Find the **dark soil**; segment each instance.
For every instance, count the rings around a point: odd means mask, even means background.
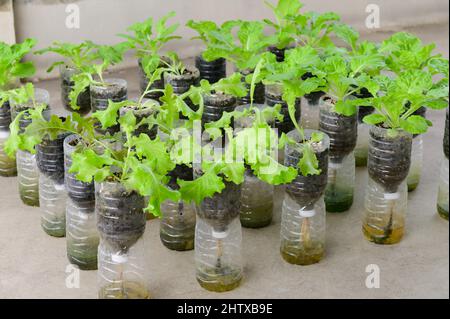
[[[222,58],[209,62],[203,59],[202,55],[200,55],[195,58],[195,65],[200,72],[200,79],[208,80],[208,82],[212,84],[217,82],[221,79],[226,77],[226,59]]]
[[[179,185],[177,183],[177,179],[183,180],[186,181],[192,181],[193,179],[193,169],[183,164],[184,165],[176,165],[175,169],[171,171],[168,175],[170,178],[168,185],[171,189],[177,190],[179,189]]]
[[[198,211],[198,215],[209,223],[217,231],[224,231],[232,220],[239,215],[241,187],[231,182],[225,182],[226,186],[220,194],[216,194],[211,198],[207,198],[203,200]]]
[[[328,156],[329,154],[328,149],[321,152],[315,153],[319,162],[319,168],[321,171],[321,175],[311,175],[306,177],[301,174],[299,174],[295,180],[289,184],[286,185],[286,193],[290,195],[301,207],[306,207],[306,209],[313,209],[314,205],[317,201],[324,193],[326,188],[328,177]],[[300,152],[296,150],[292,150],[292,152],[285,157],[285,165],[297,168],[298,163],[301,156]]]
[[[52,141],[48,139],[44,139],[41,143],[36,146],[36,151],[37,165],[40,172],[48,176],[53,180],[59,184],[62,184],[64,181],[64,150],[63,146],[64,140],[69,134],[65,133],[58,136],[58,138]]]
[[[97,227],[102,238],[107,241],[109,245],[119,252],[126,253],[130,247],[138,241],[140,237],[144,234],[146,222],[146,218],[143,210],[145,206],[145,201],[143,197],[134,192],[129,193],[119,188],[105,190],[96,194]]]
[[[275,55],[276,57],[277,62],[282,62],[286,59],[285,58],[286,49],[278,49],[277,47],[273,46],[272,46],[268,48],[268,51]]]
[[[330,156],[335,162],[340,163],[344,157],[353,151],[356,145],[357,139],[357,114],[350,116],[345,116],[331,111],[321,110],[320,115],[320,130],[328,135],[330,139]]]
[[[372,114],[375,110],[375,108],[371,106],[360,106],[358,112],[358,122],[363,124],[363,120],[365,116]],[[365,88],[362,88],[359,92],[352,94],[357,98],[370,98],[374,96]]]
[[[400,135],[393,138],[386,136],[378,136],[372,128],[370,135],[368,160],[368,169],[370,177],[379,184],[383,186],[387,192],[392,193],[397,192],[398,186],[405,180],[408,175],[411,163],[411,155],[412,141],[411,136]]]

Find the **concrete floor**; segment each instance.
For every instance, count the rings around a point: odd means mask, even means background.
[[[406,235],[400,244],[393,246],[378,246],[367,242],[361,234],[361,216],[363,212],[364,189],[368,174],[365,169],[357,169],[357,183],[355,203],[348,213],[327,216],[327,251],[324,260],[316,265],[304,267],[289,265],[282,260],[279,253],[280,204],[282,197],[282,188],[277,190],[277,202],[274,221],[271,226],[260,230],[243,229],[243,253],[245,264],[245,278],[240,288],[231,292],[220,294],[210,293],[199,287],[195,280],[194,251],[181,253],[170,251],[163,247],[159,240],[159,220],[149,221],[145,236],[149,252],[150,286],[154,298],[449,298],[449,224],[436,214],[437,187],[440,162],[443,157],[441,145],[445,116],[443,111],[429,113],[429,117],[435,124],[425,136],[425,156],[422,182],[418,189],[410,195]],[[80,288],[66,288],[66,268],[68,264],[65,247],[65,239],[50,238],[41,230],[39,209],[23,206],[18,195],[16,178],[0,178],[0,298],[97,298],[96,271],[81,272]],[[438,51],[448,57],[448,25],[416,28],[412,31],[424,38],[425,42],[437,41]],[[371,263],[380,267],[381,288],[377,289],[366,289],[366,267]],[[59,93],[58,80],[38,83],[37,86],[49,89],[52,96],[52,106],[59,114]],[[130,70],[118,75],[127,79],[130,87],[130,98],[137,94],[136,70]],[[374,34],[369,37],[378,40],[387,34]]]

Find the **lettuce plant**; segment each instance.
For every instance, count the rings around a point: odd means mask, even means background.
[[[205,52],[203,52],[203,57],[206,61],[210,62],[218,59],[223,57],[223,51],[219,49],[222,45],[229,46],[233,41],[231,30],[241,22],[232,20],[224,22],[221,26],[212,21],[199,21],[189,20],[186,25],[198,33],[199,34],[192,39],[197,39],[202,41],[205,47]]]
[[[226,22],[222,27],[216,30],[209,32],[208,41],[208,46],[202,55],[208,62],[220,58],[224,58],[235,64],[237,70],[241,72],[254,70],[262,56],[266,54],[271,54],[266,51],[267,47],[275,44],[277,40],[277,35],[268,36],[264,33],[265,23],[258,21],[245,21],[236,20]]]
[[[0,41],[0,89],[6,88],[18,80],[24,78],[32,76],[35,72],[35,68],[32,62],[23,62],[22,60],[32,49],[36,45],[36,40],[32,39],[26,39],[24,42],[16,44],[10,45]]]
[[[276,31],[277,39],[276,47],[279,49],[285,49],[295,41],[297,37],[295,37],[298,25],[295,19],[301,15],[300,10],[304,5],[298,0],[279,0],[276,6],[271,3],[265,0],[266,5],[273,11],[275,18],[275,22],[268,19],[263,20],[266,24],[270,26]]]
[[[36,55],[40,55],[45,54],[50,52],[57,54],[65,60],[57,61],[48,68],[47,72],[51,72],[56,67],[60,65],[65,65],[70,66],[78,70],[82,70],[89,66],[97,57],[91,52],[97,47],[94,43],[90,41],[86,41],[79,44],[65,43],[59,42],[55,42],[49,47],[35,52]]]
[[[424,45],[419,38],[406,32],[400,32],[393,35],[381,44],[380,51],[385,57],[386,64],[389,70],[399,75],[404,72],[410,70],[423,70],[427,67],[430,60],[440,56],[441,55],[433,55],[433,51],[435,48],[435,44]]]
[[[448,106],[448,89],[440,87],[435,87],[431,74],[422,70],[409,70],[396,77],[390,77],[383,75],[374,78],[380,89],[373,98],[367,99],[368,104],[376,108],[376,113],[367,116],[363,119],[365,123],[372,125],[378,125],[390,129],[394,135],[395,131],[401,129],[412,134],[424,134],[433,123],[421,116],[413,115],[419,108],[424,107],[435,109],[442,109]]]
[[[129,48],[127,41],[111,46],[107,45],[94,45],[93,43],[94,49],[89,51],[89,55],[93,55],[88,58],[92,61],[91,63],[82,65],[78,73],[72,76],[72,79],[74,83],[74,87],[69,96],[71,103],[71,107],[75,110],[79,109],[79,106],[75,105],[77,104],[78,97],[89,85],[94,84],[106,86],[108,85],[105,81],[103,75],[108,68],[121,62],[124,54]]]
[[[322,62],[318,54],[317,50],[310,46],[300,46],[288,51],[284,62],[278,62],[272,57],[261,60],[259,66],[256,70],[255,75],[261,77],[265,84],[276,84],[281,86],[283,91],[282,98],[287,104],[290,118],[301,137],[302,147],[301,153],[303,157],[299,160],[298,167],[302,175],[306,176],[319,174],[321,173],[318,167],[318,161],[314,153],[312,145],[321,141],[323,134],[312,134],[311,139],[307,140],[305,136],[303,128],[300,127],[295,116],[296,111],[295,104],[297,99],[307,94],[320,90],[325,83],[323,79]],[[280,147],[284,147],[287,142],[294,146],[298,143],[288,138],[286,134],[282,134]],[[313,75],[304,77],[306,74]]]
[[[133,34],[126,35],[122,34],[118,35],[125,38],[130,47],[136,51],[136,56],[141,60],[141,64],[145,74],[149,77],[153,74],[160,65],[161,57],[160,52],[167,43],[175,39],[180,39],[181,37],[174,35],[180,24],[167,25],[169,19],[175,16],[175,12],[170,12],[158,21],[154,21],[152,17],[143,22],[139,22],[134,24],[127,29]]]

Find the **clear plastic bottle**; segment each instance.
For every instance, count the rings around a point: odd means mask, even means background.
[[[122,79],[105,79],[105,85],[91,85],[89,89],[90,89],[90,93],[91,107],[92,112],[100,111],[105,110],[108,106],[110,100],[114,102],[121,102],[127,100],[128,95],[127,82]],[[111,127],[106,130],[100,129],[100,123],[96,123],[97,133],[103,134],[108,133],[112,134],[117,133],[120,129],[119,123]]]
[[[202,287],[208,290],[218,292],[223,292],[232,290],[239,286],[241,281],[243,272],[241,252],[242,233],[239,218],[239,206],[240,186],[231,183],[227,183],[226,187],[220,194],[216,194],[211,198],[206,198],[198,208],[195,243],[195,249],[196,271],[197,280]]]
[[[411,153],[412,135],[403,131],[397,131],[393,135],[391,131],[380,127],[372,126],[370,131],[369,154],[368,162],[369,180],[366,190],[365,203],[365,213],[363,219],[363,234],[368,240],[377,244],[394,244],[400,242],[404,234],[405,228],[405,221],[407,210],[407,202],[408,196],[406,179],[409,171],[411,160]]]
[[[4,176],[6,177],[13,176],[17,175],[16,162],[13,157],[12,159],[7,155],[4,150],[4,144],[9,137],[10,133],[9,126],[11,122],[11,115],[10,106],[8,102],[3,105],[0,105],[0,176]]]
[[[399,242],[402,238],[404,234],[406,213],[407,213],[407,186],[406,181],[399,185],[397,193],[387,193],[382,186],[369,177],[368,185],[366,190],[365,205],[365,212],[363,228],[363,233],[368,240],[378,244],[394,244]]]
[[[18,176],[19,194],[21,199],[23,203],[29,206],[39,206],[39,171],[37,165],[36,159],[36,155],[30,153],[26,151],[18,150],[16,156]]]
[[[315,92],[304,96],[301,99],[301,126],[306,129],[319,129],[319,118],[320,108],[319,104],[320,98],[325,94],[322,92]]]
[[[346,156],[340,161],[334,161],[334,158],[330,157],[328,172],[328,182],[325,195],[326,208],[328,212],[338,213],[347,211],[351,207],[353,203],[355,180],[355,158],[353,152]]]
[[[317,263],[323,258],[325,250],[326,224],[326,217],[325,204],[323,196],[315,202],[312,209],[308,209],[299,205],[296,201],[292,199],[290,195],[286,194],[283,202],[282,209],[281,236],[281,254],[284,260],[291,264],[306,265]]]
[[[19,150],[16,155],[16,160],[17,164],[19,192],[21,198],[24,204],[31,206],[39,206],[39,170],[37,166],[37,162],[36,155],[28,152]],[[35,91],[35,103],[48,105],[47,107],[43,112],[44,118],[49,119],[50,115],[50,108],[49,104],[50,100],[50,95],[47,90],[36,88]],[[12,103],[12,108],[11,113],[13,121],[19,113],[23,111],[26,111],[33,107],[32,100],[24,104],[18,104]],[[28,119],[22,117],[19,121],[20,130],[22,131],[32,122]]]
[[[441,166],[440,179],[438,197],[438,202],[437,207],[439,215],[444,219],[448,220],[449,216],[449,158],[444,158]]]
[[[41,171],[39,178],[39,199],[41,210],[41,226],[48,235],[55,237],[64,237],[66,232],[66,207],[67,193],[64,185],[64,181],[55,181],[52,177]]]
[[[257,178],[249,167],[247,168],[242,186],[241,194],[240,215],[242,226],[248,228],[261,228],[269,225],[272,221],[274,200],[274,189],[273,185],[268,184]],[[235,120],[235,130],[251,127],[255,117],[252,115]],[[249,108],[251,105],[241,105],[236,108],[237,111],[242,111]],[[261,104],[254,104],[253,107],[262,110],[268,106]],[[280,161],[284,156],[281,151],[278,155]],[[275,123],[271,123],[272,127],[274,127]]]
[[[70,135],[64,140],[65,172],[65,184],[68,195],[66,210],[66,236],[67,254],[69,261],[73,264],[78,265],[81,270],[93,270],[97,269],[97,253],[99,242],[99,235],[97,229],[95,209],[95,189],[93,183],[84,183],[76,179],[75,175],[69,172],[72,161],[72,154],[75,150],[80,140],[76,135]]]
[[[248,168],[245,173],[244,181],[242,185],[240,201],[240,218],[242,226],[248,228],[261,228],[270,225],[273,216],[274,196],[274,186],[260,180],[253,174],[252,170]]]
[[[100,236],[100,244],[98,248],[98,294],[100,299],[150,299],[148,284],[149,276],[147,262],[147,250],[144,235],[146,223],[146,219],[144,211],[145,199],[134,192],[127,192],[121,184],[113,182],[95,183],[96,199],[97,225]]]
[[[407,179],[408,191],[411,192],[415,190],[420,183],[422,167],[423,163],[423,139],[422,135],[418,135],[413,138],[412,146],[411,161],[411,165],[409,173]]]
[[[281,232],[280,230],[281,244],[280,251],[283,259],[289,263],[299,265],[307,265],[318,263],[323,257],[325,249],[326,223],[326,215],[324,199],[324,193],[327,181],[329,138],[325,135],[322,141],[313,146],[318,160],[321,173],[317,175],[302,176],[300,173],[292,183],[286,185],[286,192],[282,207]],[[285,156],[285,166],[297,167],[302,151],[303,146],[300,142],[300,137],[297,131],[293,131],[287,135],[299,143],[295,146],[291,145],[286,145]],[[313,131],[311,130],[306,130],[305,135],[309,139]]]
[[[66,209],[67,193],[64,182],[64,156],[63,143],[67,133],[52,141],[45,139],[36,147],[37,155],[37,163],[39,170],[39,199],[41,211],[41,226],[48,235],[56,237],[64,237],[66,232]]]
[[[170,201],[165,201],[161,206],[162,216],[163,214],[160,224],[160,238],[164,246],[172,250],[181,251],[185,251],[194,249],[195,228],[196,220],[195,206],[181,201],[177,203]]]
[[[330,139],[330,156],[328,174],[328,183],[325,195],[326,208],[327,212],[338,213],[347,211],[353,205],[353,195],[355,183],[355,164],[354,149],[356,145],[357,137],[357,113],[350,116],[345,116],[337,113],[334,109],[333,99],[327,96],[322,96],[320,104],[320,130],[328,135]]]

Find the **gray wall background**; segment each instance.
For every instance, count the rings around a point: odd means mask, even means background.
[[[250,20],[272,17],[271,13],[262,0],[80,0],[76,1],[66,0],[14,0],[14,11],[16,35],[18,41],[28,37],[34,37],[39,40],[38,49],[47,46],[54,40],[63,41],[80,42],[88,38],[99,43],[111,44],[121,40],[115,34],[123,33],[128,26],[135,22],[143,20],[151,16],[157,19],[172,10],[177,11],[177,17],[173,20],[181,24],[178,34],[183,36],[183,40],[174,42],[170,48],[177,50],[182,57],[189,57],[201,51],[201,43],[188,40],[195,34],[183,25],[190,19],[205,19],[222,22],[228,19],[234,19],[238,18]],[[366,8],[368,4],[376,4],[380,6],[381,30],[395,30],[414,25],[448,23],[449,2],[445,0],[327,0],[304,0],[304,10],[312,10],[320,12],[334,11],[340,14],[343,21],[353,26],[361,32],[374,32],[365,28],[365,20],[368,15]],[[75,2],[80,7],[80,29],[67,29],[65,25],[67,3]],[[37,77],[48,77],[44,70],[54,58],[51,54],[40,57],[33,57],[39,69]],[[128,56],[121,67],[135,66],[135,60]]]

